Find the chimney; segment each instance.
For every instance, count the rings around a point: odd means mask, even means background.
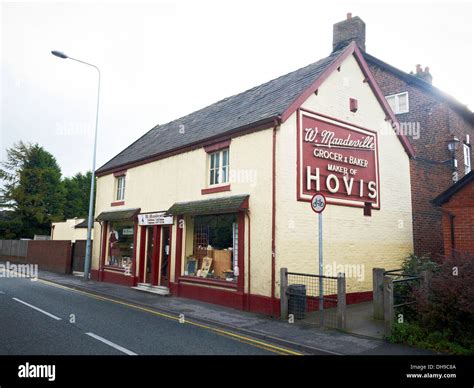
[[[351,13],[347,13],[346,20],[337,23],[333,25],[333,51],[336,51],[348,45],[351,41],[355,41],[361,50],[365,51],[365,24],[362,19],[357,16],[353,17]]]
[[[415,73],[411,72],[410,74],[411,74],[421,79],[430,84],[432,84],[432,80],[433,78],[431,74],[430,75],[429,67],[425,67],[424,71],[419,63],[416,66],[416,71]]]

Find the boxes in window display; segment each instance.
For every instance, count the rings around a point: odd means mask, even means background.
[[[214,250],[214,256],[213,267],[214,273],[217,277],[222,278],[226,278],[226,272],[231,271],[232,267],[232,250]]]

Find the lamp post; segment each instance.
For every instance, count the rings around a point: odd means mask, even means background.
[[[75,61],[92,67],[96,69],[98,73],[98,83],[97,98],[96,115],[95,128],[93,152],[92,172],[91,176],[90,193],[88,216],[88,222],[87,237],[85,258],[84,267],[84,279],[88,281],[90,277],[91,261],[91,242],[93,222],[93,199],[95,184],[95,174],[96,158],[97,140],[98,122],[99,110],[100,88],[101,74],[100,69],[96,66],[87,62],[71,57],[59,51],[50,51],[53,55],[62,59],[70,59]]]

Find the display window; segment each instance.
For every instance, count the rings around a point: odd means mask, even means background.
[[[193,217],[192,227],[188,229],[188,233],[192,233],[192,239],[187,239],[186,251],[189,253],[186,260],[184,275],[208,279],[222,280],[230,282],[237,282],[239,274],[238,261],[238,226],[236,214],[226,214],[222,215],[215,215],[197,216]]]
[[[115,222],[110,222],[108,233],[108,245],[109,243],[108,255],[106,265],[124,269],[126,270],[131,268],[133,257],[134,223],[130,221],[117,221]]]

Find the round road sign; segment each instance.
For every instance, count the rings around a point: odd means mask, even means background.
[[[314,212],[319,213],[320,213],[325,209],[326,205],[326,198],[323,194],[319,193],[317,193],[312,197],[311,202],[311,207]]]

